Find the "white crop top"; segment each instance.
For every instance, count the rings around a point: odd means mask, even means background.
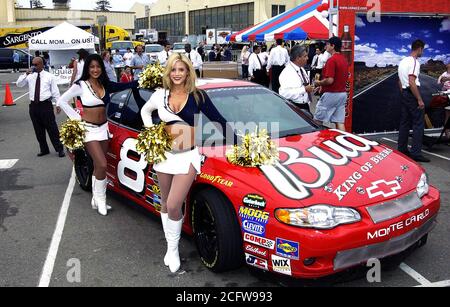
[[[151,115],[154,110],[158,110],[158,115],[161,120],[167,123],[177,121],[183,121],[183,119],[177,115],[167,110],[165,103],[165,95],[167,99],[168,93],[165,93],[166,90],[162,89],[159,89],[154,92],[149,101],[145,104],[141,110],[141,116],[145,127],[149,127],[153,125],[152,119],[152,115]]]
[[[58,101],[59,105],[69,118],[73,120],[81,120],[81,116],[72,108],[71,103],[73,98],[79,97],[81,98],[81,102],[84,108],[104,107],[105,105],[102,99],[104,97],[98,98],[93,89],[84,81],[80,81],[79,84],[74,84],[62,95]],[[106,90],[105,93],[106,96]]]

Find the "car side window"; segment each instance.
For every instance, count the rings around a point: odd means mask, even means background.
[[[153,91],[146,90],[140,89],[141,90],[134,89],[136,90],[132,90],[132,94],[129,99],[127,104],[122,113],[122,121],[121,123],[131,129],[139,131],[142,130],[143,124],[142,118],[140,112],[145,103],[148,101],[153,93]]]
[[[130,94],[130,90],[124,90],[126,91],[119,92],[113,95],[112,94],[111,101],[107,107],[107,113],[108,119],[114,122],[119,123],[121,122],[122,115],[129,95]]]
[[[5,58],[10,57],[12,57],[12,53],[13,54],[11,50],[5,49],[0,49],[0,56]]]

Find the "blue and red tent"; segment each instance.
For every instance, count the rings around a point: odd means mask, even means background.
[[[310,0],[292,9],[274,17],[258,24],[226,37],[228,41],[235,41],[239,42],[246,41],[272,41],[280,38],[286,40],[324,39],[329,39],[328,19],[323,17],[321,13],[317,11],[317,7],[322,4],[322,0]]]

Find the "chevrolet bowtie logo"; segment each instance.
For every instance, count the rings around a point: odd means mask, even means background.
[[[397,194],[397,191],[401,189],[400,183],[399,182],[395,180],[388,182],[384,180],[378,180],[380,181],[373,182],[371,187],[367,188],[368,197],[373,198],[378,196],[389,197]]]

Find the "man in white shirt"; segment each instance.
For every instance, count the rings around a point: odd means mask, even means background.
[[[255,83],[268,87],[268,81],[267,83],[268,78],[266,70],[267,61],[266,57],[261,55],[261,46],[255,45],[253,48],[253,52],[249,58],[249,80]]]
[[[280,83],[279,82],[279,77],[285,66],[290,61],[288,52],[283,46],[283,39],[277,39],[276,41],[277,47],[273,48],[270,52],[267,67],[268,74],[271,68],[272,70],[272,77],[271,82],[272,86],[272,90],[277,93],[279,92]]]
[[[321,69],[318,69],[318,64],[319,57],[321,54],[320,48],[316,48],[316,52],[313,58],[311,65],[312,73],[311,78],[315,78],[316,74],[319,74],[318,80],[319,79],[320,81]]]
[[[196,74],[199,79],[200,75],[200,71],[202,68],[203,63],[202,59],[200,55],[197,51],[193,50],[192,49],[191,44],[185,44],[185,49],[186,55],[191,61],[195,70]]]
[[[322,70],[328,60],[331,56],[331,54],[325,49],[323,53],[319,55],[318,59],[318,63],[317,68],[318,70]]]
[[[169,58],[172,53],[171,51],[171,47],[170,43],[166,42],[164,45],[164,50],[160,51],[158,55],[158,60],[160,64],[164,67],[166,67],[168,58]]]
[[[128,48],[126,53],[124,54],[123,59],[125,63],[125,66],[131,66],[131,62],[133,58],[133,53],[130,48]]]
[[[422,155],[422,145],[424,129],[424,115],[425,105],[420,93],[420,83],[419,79],[420,71],[420,65],[418,58],[422,56],[425,48],[425,44],[422,40],[417,40],[412,43],[412,50],[410,56],[403,59],[400,63],[398,69],[399,81],[401,88],[401,114],[398,141],[398,150],[418,162],[430,162],[430,160]],[[412,145],[411,151],[408,150],[408,142],[409,132],[411,125],[413,130]]]
[[[16,83],[18,87],[29,86],[29,94],[30,102],[29,113],[32,121],[36,136],[40,146],[40,153],[36,156],[41,157],[50,153],[46,138],[46,131],[48,133],[55,150],[60,157],[65,157],[64,148],[59,139],[59,131],[57,126],[52,101],[52,97],[55,102],[56,108],[58,115],[61,111],[60,107],[56,105],[56,101],[60,98],[60,94],[55,77],[50,73],[44,70],[44,63],[42,57],[35,57],[32,62],[34,72],[30,69],[24,74],[20,76]]]
[[[280,95],[296,104],[299,108],[310,112],[309,104],[311,103],[311,94],[314,88],[310,85],[310,81],[304,67],[308,60],[308,54],[306,48],[302,46],[296,45],[291,49],[290,61],[286,66],[280,75],[279,78],[280,87],[279,92]]]

